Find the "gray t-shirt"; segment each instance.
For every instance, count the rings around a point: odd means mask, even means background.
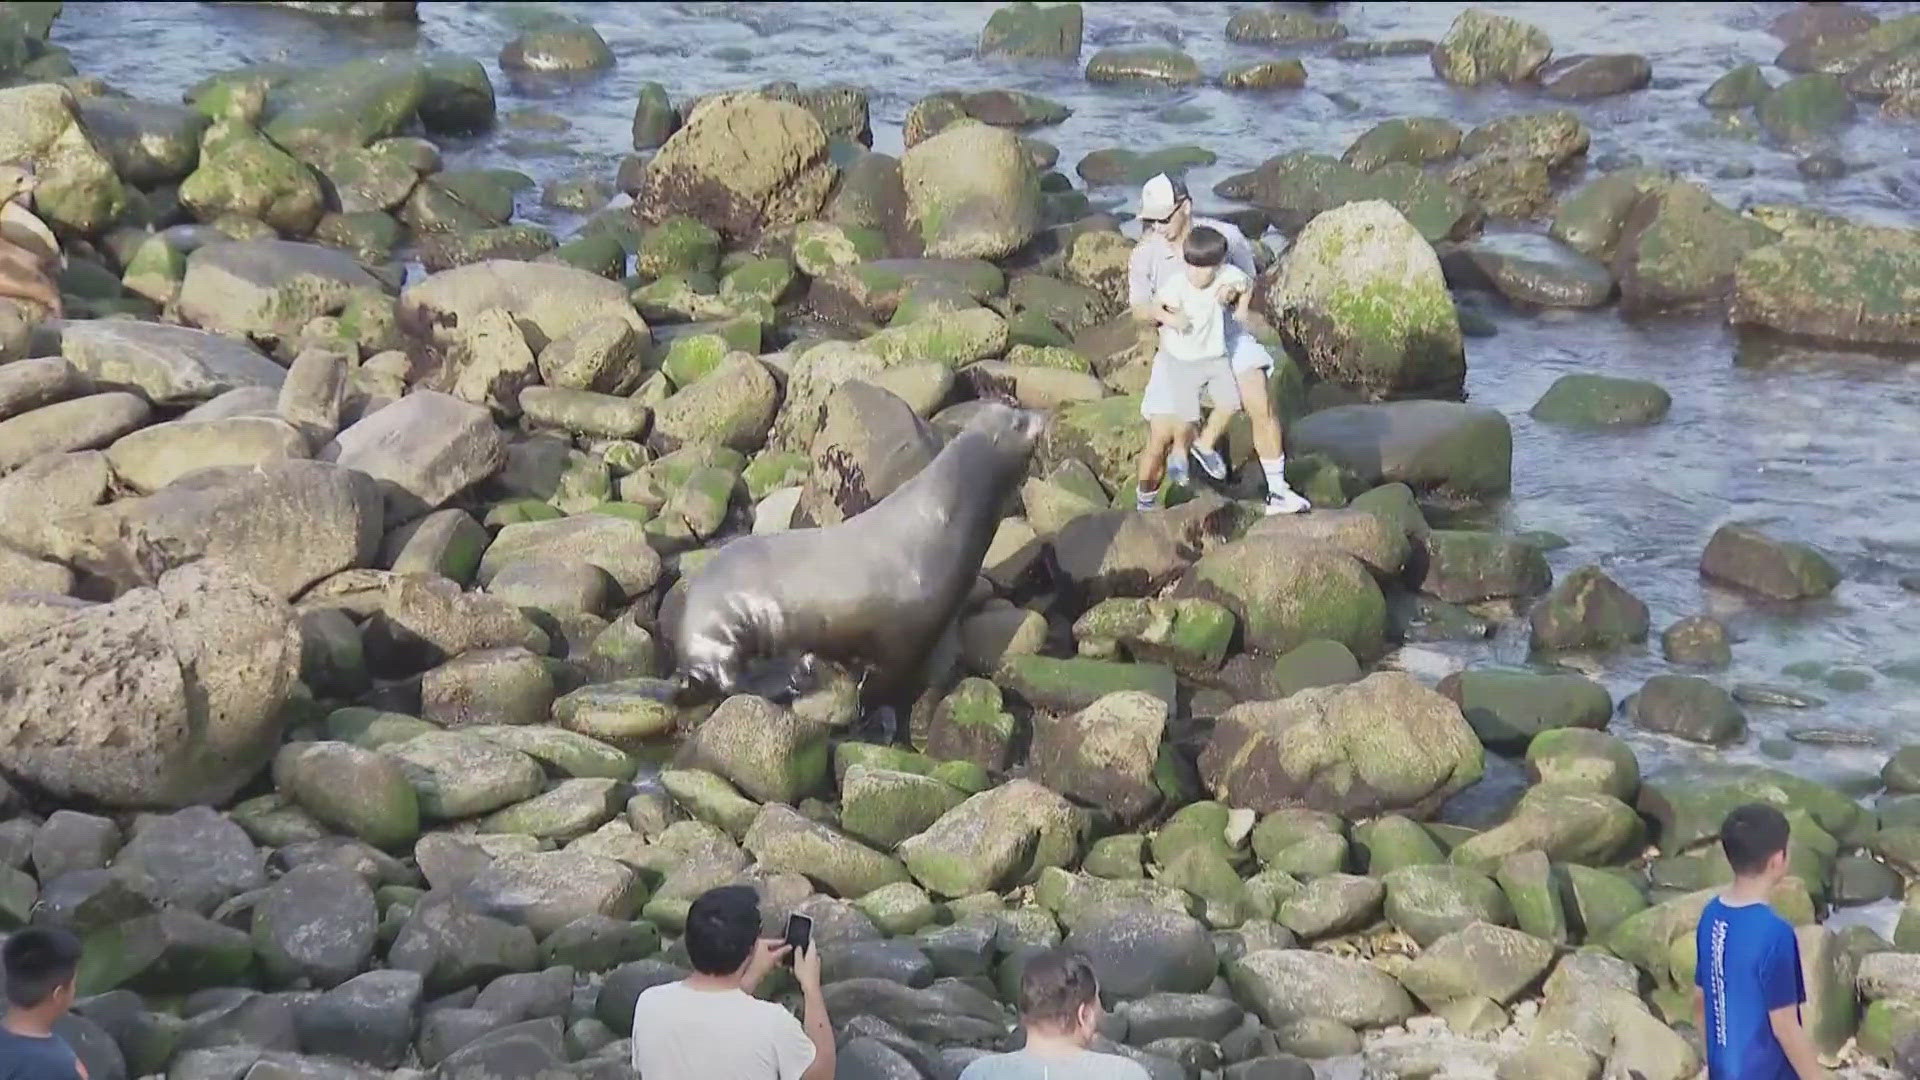
[[[1168,279],[1185,268],[1181,250],[1156,231],[1143,235],[1130,254],[1128,281],[1128,307],[1137,307],[1153,298]],[[1250,279],[1257,278],[1258,271],[1252,245],[1241,230],[1229,222],[1213,218],[1195,217],[1192,223],[1194,227],[1209,226],[1221,232],[1228,243],[1227,263],[1241,270]]]
[[[959,1080],[1151,1080],[1150,1074],[1139,1064],[1122,1056],[1085,1051],[1068,1056],[1039,1056],[1023,1050],[1017,1052],[987,1056],[976,1060],[963,1071]]]

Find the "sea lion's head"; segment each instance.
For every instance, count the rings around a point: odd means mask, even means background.
[[[989,437],[996,448],[1008,451],[1023,460],[1036,446],[1046,431],[1050,418],[1048,413],[997,402],[986,402],[969,419],[963,431],[983,434]]]
[[[0,165],[0,204],[11,202],[30,209],[38,181],[37,174],[30,164]]]

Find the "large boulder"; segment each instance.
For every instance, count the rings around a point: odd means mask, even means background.
[[[1700,570],[1703,577],[1777,600],[1794,600],[1829,596],[1838,585],[1840,573],[1824,555],[1807,544],[1771,538],[1752,526],[1734,523],[1722,526],[1714,534],[1702,555]]]
[[[1211,984],[1218,974],[1218,962],[1204,924],[1186,913],[1136,902],[1111,902],[1097,905],[1075,918],[1065,945],[1089,960],[1104,999],[1111,1001],[1142,998],[1165,993],[1198,993]]]
[[[1920,231],[1850,225],[1791,231],[1774,243],[1751,250],[1736,265],[1731,319],[1736,325],[1760,327],[1802,338],[1842,345],[1912,350],[1920,347],[1920,322],[1915,319],[1911,298],[1920,290]]]
[[[635,208],[643,219],[654,223],[679,212],[703,221],[731,239],[756,236],[763,229],[793,225],[813,217],[824,203],[837,171],[827,154],[828,140],[819,120],[803,106],[750,94],[723,94],[704,100],[648,163],[645,186]]]
[[[1340,406],[1315,412],[1288,427],[1289,449],[1295,454],[1323,453],[1367,484],[1404,483],[1416,492],[1471,498],[1504,495],[1511,487],[1512,432],[1506,417],[1495,409],[1452,402],[1410,401],[1377,404]]]
[[[1269,288],[1266,299],[1282,336],[1318,377],[1344,385],[1369,398],[1456,397],[1463,395],[1466,365],[1458,317],[1436,254],[1426,240],[1387,202],[1373,200],[1347,204],[1316,217],[1298,237]]]
[[[632,919],[645,895],[634,869],[613,858],[570,850],[507,854],[492,862],[457,891],[462,901],[481,914],[526,926],[542,938],[579,918],[598,915],[618,919]]]
[[[1505,823],[1461,842],[1451,854],[1452,863],[1490,873],[1498,869],[1502,861],[1515,853],[1537,851],[1546,854],[1553,862],[1603,866],[1630,852],[1637,853],[1636,845],[1643,839],[1643,824],[1634,809],[1607,794],[1542,786],[1528,790]]]
[[[334,152],[359,149],[380,138],[397,134],[416,115],[426,91],[427,79],[421,64],[409,55],[392,55],[355,59],[339,65],[307,72],[273,87],[265,103],[263,133],[277,145],[306,161],[323,162]]]
[[[944,897],[958,897],[1034,881],[1044,868],[1068,865],[1076,858],[1085,823],[1081,813],[1057,794],[1032,781],[1016,780],[968,798],[923,832],[902,842],[897,849],[913,878],[932,893]]]
[[[1455,19],[1445,38],[1431,49],[1431,62],[1436,75],[1450,83],[1463,86],[1475,86],[1488,82],[1521,83],[1533,76],[1552,56],[1552,46],[1546,34],[1531,24],[1471,7]]]
[[[186,106],[107,96],[82,99],[77,107],[88,134],[113,163],[115,172],[124,183],[147,187],[177,183],[191,173],[198,161],[201,136],[209,121],[205,115]]]
[[[131,393],[116,391],[85,396],[48,404],[0,422],[0,472],[8,472],[27,465],[43,454],[60,454],[103,447],[149,423],[153,410],[143,398]]]
[[[1169,703],[1141,691],[1123,691],[1106,695],[1079,712],[1062,716],[1037,714],[1030,763],[1035,779],[1056,791],[1106,809],[1128,825],[1140,819],[1160,803],[1154,775],[1169,713]]]
[[[1615,582],[1597,567],[1587,565],[1568,575],[1534,608],[1530,616],[1532,645],[1537,650],[1608,649],[1645,641],[1651,625],[1647,605]]]
[[[832,895],[856,899],[887,885],[908,882],[908,873],[899,861],[819,823],[809,820],[788,806],[776,803],[763,806],[741,842],[763,871],[802,874],[826,888]]]
[[[619,283],[573,267],[547,263],[490,260],[435,273],[401,291],[397,312],[401,327],[416,336],[440,343],[451,341],[460,328],[488,309],[499,308],[512,312],[528,345],[536,354],[585,325],[609,318],[623,321],[644,337],[648,329],[630,300],[628,290]]]
[[[1442,680],[1437,689],[1457,703],[1479,739],[1490,746],[1512,749],[1524,748],[1539,732],[1572,727],[1603,730],[1613,714],[1613,700],[1603,685],[1578,674],[1539,674],[1534,672],[1478,669],[1456,673]]]
[[[38,179],[33,201],[38,213],[50,224],[65,231],[89,235],[99,233],[114,223],[125,208],[127,196],[111,160],[102,152],[83,125],[73,94],[65,87],[51,83],[38,83],[0,91],[0,153],[0,162],[33,166]]]
[[[902,399],[862,381],[840,386],[827,400],[821,425],[811,444],[812,467],[801,493],[798,510],[802,520],[819,526],[833,525],[866,511],[904,484],[934,459],[940,448],[940,437]]]
[[[1505,1005],[1518,997],[1545,974],[1556,956],[1552,943],[1516,930],[1476,923],[1434,941],[1399,977],[1402,984],[1432,1009],[1463,1000],[1486,999]]]
[[[293,339],[314,318],[341,313],[353,301],[387,304],[383,286],[348,254],[332,248],[280,240],[252,240],[208,244],[189,256],[179,299],[181,315],[204,329],[237,337],[276,341]]]
[[[1283,1028],[1297,1021],[1320,1016],[1352,1027],[1382,1027],[1408,1020],[1417,1010],[1406,992],[1387,972],[1363,960],[1300,949],[1263,949],[1241,957],[1228,966],[1228,978],[1237,998],[1273,1028]]]
[[[276,756],[273,769],[277,789],[321,823],[346,832],[377,847],[393,848],[412,843],[420,834],[420,817],[417,793],[394,758],[347,742],[291,743]]]
[[[1745,255],[1772,242],[1778,234],[1757,219],[1737,213],[1716,201],[1703,186],[1674,182],[1651,189],[1636,201],[1622,226],[1612,268],[1620,284],[1622,309],[1631,314],[1683,308],[1723,300],[1733,288],[1736,270]]]
[[[417,391],[350,426],[320,451],[320,458],[369,475],[378,483],[385,501],[387,524],[396,526],[428,513],[479,481],[495,474],[506,461],[505,441],[486,409],[437,392]]]
[[[248,416],[209,420],[183,420],[153,425],[117,439],[106,451],[116,477],[135,492],[148,495],[193,472],[215,467],[260,466],[309,456],[309,445],[300,431],[284,421],[270,417]]]
[[[981,33],[978,49],[981,56],[998,55],[1024,59],[1077,60],[1081,49],[1084,26],[1084,14],[1080,3],[1056,3],[1042,7],[1027,0],[1017,0],[994,11]]]
[[[166,571],[203,559],[217,560],[250,575],[278,596],[292,598],[316,582],[338,571],[370,563],[377,552],[384,524],[378,489],[365,475],[335,465],[296,459],[255,466],[225,466],[192,473],[148,496],[73,512],[53,524],[64,537],[64,559],[124,589],[151,584]]]
[[[1222,713],[1199,760],[1200,773],[1211,791],[1224,802],[1265,812],[1301,805],[1349,816],[1401,811],[1414,815],[1431,814],[1445,799],[1482,777],[1485,752],[1456,705],[1403,672],[1380,672],[1351,685],[1306,689],[1280,701],[1242,703]]]
[[[768,366],[749,354],[738,352],[724,357],[712,371],[659,404],[654,417],[651,442],[668,451],[701,444],[718,445],[745,453],[756,452],[766,443],[780,406],[780,390]]]
[[[211,130],[203,137],[199,165],[179,186],[180,202],[201,221],[210,222],[233,215],[261,222],[283,235],[296,236],[310,234],[326,210],[325,191],[314,170],[249,128],[222,125]]]
[[[299,672],[301,647],[290,609],[256,582],[209,560],[164,574],[157,587],[135,589],[112,603],[88,608],[0,647],[0,682],[12,688],[0,708],[0,764],[11,775],[62,799],[85,798],[112,806],[161,808],[223,803],[252,778],[278,744],[282,712]]]
[[[124,320],[79,320],[66,322],[61,331],[61,354],[99,386],[135,390],[155,404],[163,406],[198,404],[240,387],[280,387],[287,375],[284,369],[245,342],[223,335],[183,327]]]
[[[490,584],[502,569],[522,559],[566,560],[588,564],[606,572],[626,598],[636,597],[651,589],[661,574],[661,559],[647,543],[643,524],[629,518],[608,514],[581,514],[573,517],[510,524],[502,527],[481,558],[477,579],[482,586]]]
[[[1242,628],[1245,646],[1261,652],[1280,655],[1310,640],[1327,639],[1341,643],[1358,656],[1373,657],[1383,653],[1387,606],[1378,584],[1361,561],[1337,548],[1287,536],[1262,532],[1208,551],[1188,570],[1180,585],[1180,594],[1216,600],[1231,610]]]
[[[1218,196],[1249,201],[1265,212],[1284,233],[1297,232],[1322,213],[1359,201],[1384,200],[1402,215],[1429,242],[1464,239],[1478,229],[1485,214],[1469,195],[1449,184],[1441,175],[1424,173],[1418,166],[1404,161],[1389,161],[1367,173],[1331,156],[1295,151],[1267,160],[1253,170],[1228,177],[1213,187]]]
[[[1031,239],[1039,223],[1040,191],[1029,155],[1014,132],[983,124],[960,123],[908,149],[900,163],[912,221],[920,231],[928,257],[999,259],[1015,253]]]
[[[689,736],[681,752],[686,764],[718,774],[758,801],[796,804],[808,796],[823,793],[828,781],[829,751],[825,726],[756,697],[737,695],[727,699]]]

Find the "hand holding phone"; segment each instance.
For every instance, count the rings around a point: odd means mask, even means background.
[[[813,921],[810,917],[796,913],[789,916],[783,941],[793,950],[788,954],[788,962],[792,963],[798,955],[810,948]]]

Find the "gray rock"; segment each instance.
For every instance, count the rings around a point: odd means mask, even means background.
[[[279,738],[282,706],[292,691],[300,660],[300,643],[289,609],[257,584],[213,563],[202,563],[165,574],[156,588],[139,589],[0,647],[0,680],[13,688],[0,712],[0,726],[14,734],[0,750],[0,767],[60,798],[87,797],[109,805],[159,807],[225,802],[264,764]]]
[[[71,871],[105,869],[123,844],[119,827],[110,819],[61,808],[53,812],[34,834],[31,850],[34,871],[41,880],[50,882]]]
[[[254,910],[252,930],[255,947],[268,976],[284,983],[303,978],[320,987],[334,987],[359,974],[372,958],[379,919],[372,892],[362,878],[348,871],[321,865],[308,865],[291,871],[271,887]]]
[[[434,731],[382,749],[397,760],[418,794],[421,815],[427,819],[450,820],[481,814],[533,797],[543,787],[544,775],[535,759],[482,738],[462,733]]]
[[[393,757],[342,742],[291,744],[278,753],[274,766],[275,783],[279,790],[322,823],[343,830],[378,847],[397,847],[411,843],[421,831],[418,797],[405,772]]]
[[[274,341],[294,338],[313,318],[340,313],[357,296],[385,297],[383,285],[345,252],[325,247],[274,239],[209,244],[190,254],[178,302],[181,314],[193,324],[218,333]]]
[[[1400,1023],[1416,1012],[1412,1001],[1398,983],[1384,971],[1364,961],[1304,950],[1272,949],[1249,954],[1230,965],[1228,976],[1237,996],[1268,1024],[1276,1027],[1307,1018],[1327,1018],[1352,1027],[1380,1027]]]
[[[1122,1003],[1114,1013],[1126,1020],[1127,1040],[1133,1046],[1142,1046],[1163,1038],[1196,1038],[1215,1043],[1240,1027],[1246,1015],[1245,1010],[1232,1000],[1208,994],[1184,994],[1168,993],[1152,995]]]
[[[677,981],[687,976],[687,970],[660,959],[642,959],[624,963],[609,972],[601,984],[594,1010],[595,1016],[611,1030],[624,1036],[631,1033],[635,1006],[640,995],[652,987]]]
[[[401,325],[423,338],[444,339],[487,308],[513,310],[529,347],[537,354],[578,327],[607,317],[626,322],[638,335],[647,329],[622,285],[582,270],[558,265],[495,260],[467,265],[431,275],[401,292],[398,311]]]
[[[9,472],[44,454],[101,448],[148,422],[152,408],[138,396],[123,392],[108,392],[52,403],[0,422],[0,473]]]
[[[424,992],[437,995],[484,983],[505,974],[535,970],[538,966],[538,950],[532,930],[467,911],[450,897],[432,893],[417,905],[401,929],[387,958],[392,969],[417,973],[424,981]]]
[[[1087,957],[1093,967],[1104,997],[1111,1001],[1162,993],[1197,993],[1206,988],[1218,974],[1218,962],[1204,926],[1198,920],[1182,913],[1139,904],[1114,904],[1098,908],[1081,918],[1066,941],[1067,946]]]
[[[150,494],[187,475],[207,468],[264,466],[309,456],[308,443],[300,431],[282,420],[264,417],[236,417],[216,420],[180,421],[158,424],[125,435],[106,448],[106,454],[117,478],[137,493]]]
[[[1386,916],[1395,926],[1424,946],[1477,921],[1502,926],[1513,920],[1510,905],[1496,883],[1484,874],[1454,866],[1409,866],[1386,874]]]
[[[1419,957],[1398,974],[1402,983],[1431,1009],[1457,1001],[1484,998],[1504,1005],[1514,1000],[1545,974],[1555,958],[1554,945],[1516,930],[1476,923],[1439,938],[1424,949]]]
[[[265,857],[240,827],[207,806],[194,806],[166,816],[142,816],[136,820],[132,836],[115,858],[114,871],[128,877],[142,891],[166,903],[207,915],[231,897],[266,885]]]
[[[461,888],[461,897],[477,911],[527,926],[538,935],[547,935],[581,916],[597,914],[626,919],[635,915],[643,893],[633,869],[612,859],[568,850],[509,855],[496,860]]]
[[[0,421],[81,394],[88,390],[89,382],[73,364],[62,358],[52,357],[14,361],[0,366]]]
[[[486,586],[503,567],[524,558],[574,559],[605,569],[628,598],[644,593],[654,585],[661,573],[661,559],[647,543],[647,535],[641,523],[628,518],[599,514],[585,514],[574,517],[506,525],[501,529],[481,559],[477,581]]]
[[[343,430],[318,456],[372,476],[379,484],[386,501],[388,526],[397,525],[439,507],[455,495],[496,472],[505,462],[505,445],[487,410],[434,391],[416,391]]]
[[[934,1044],[996,1045],[1007,1028],[999,1004],[975,988],[955,980],[940,980],[928,989],[915,989],[886,979],[854,978],[833,984],[823,990],[829,1015],[870,1016],[883,1020],[910,1038]]]
[[[442,727],[455,728],[482,723],[520,725],[544,722],[551,712],[555,695],[554,679],[542,659],[522,647],[511,647],[467,652],[424,674],[421,685],[421,718]]]
[[[1630,702],[1629,710],[1637,724],[1646,729],[1710,745],[1725,745],[1742,739],[1747,729],[1746,719],[1727,691],[1704,679],[1680,675],[1656,675],[1648,680]]]
[[[63,551],[64,534],[52,524],[68,512],[94,506],[106,497],[112,478],[104,452],[86,451],[77,453],[47,453],[34,458],[20,468],[0,478],[0,541],[28,555],[49,556]]]

